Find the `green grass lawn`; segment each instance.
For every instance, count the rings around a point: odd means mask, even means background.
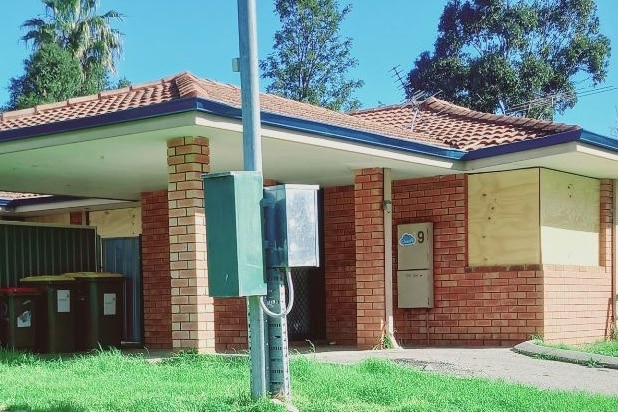
[[[541,341],[536,341],[536,343],[546,346],[553,347],[561,349],[565,349],[597,354],[609,356],[614,356],[618,357],[618,340],[608,340],[606,341],[598,341],[593,343],[587,344],[577,345],[555,344],[548,344]]]
[[[251,401],[249,394],[249,363],[246,357],[231,357],[184,354],[156,363],[150,363],[140,357],[123,355],[116,350],[66,359],[42,359],[37,356],[0,352],[0,410],[57,411],[75,412],[98,411],[279,411],[284,409],[265,400]],[[618,411],[618,397],[610,397],[538,390],[533,388],[477,379],[461,379],[412,369],[384,360],[369,360],[357,365],[342,365],[324,364],[296,356],[291,363],[293,402],[301,411],[574,411]]]

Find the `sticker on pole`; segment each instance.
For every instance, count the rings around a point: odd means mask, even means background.
[[[17,317],[17,328],[26,328],[31,327],[31,320],[32,316],[31,311],[25,311],[18,316]]]
[[[116,294],[114,293],[104,293],[103,300],[103,315],[106,316],[116,315]]]
[[[57,290],[57,312],[60,313],[70,313],[70,290]]]
[[[417,243],[417,239],[413,234],[407,233],[403,233],[399,240],[399,245],[402,246],[412,246],[416,244]]]

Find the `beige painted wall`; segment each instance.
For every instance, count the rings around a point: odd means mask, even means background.
[[[514,265],[541,263],[540,245],[539,204],[539,169],[527,169],[521,170],[470,175],[468,179],[468,253],[470,266]]]
[[[100,211],[94,211],[89,213],[89,225],[97,227],[97,232],[102,238],[125,237],[133,237],[141,234],[141,208],[126,208],[124,209],[119,209]]]
[[[541,240],[542,260],[543,264],[553,264],[595,266],[599,266],[600,194],[600,184],[599,180],[551,170],[542,169],[540,174],[541,212]]]

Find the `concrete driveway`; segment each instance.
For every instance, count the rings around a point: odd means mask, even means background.
[[[354,363],[369,358],[385,358],[423,370],[465,377],[476,377],[520,383],[544,389],[572,391],[582,391],[592,393],[618,396],[618,370],[612,369],[590,367],[556,361],[533,358],[516,353],[509,348],[421,348],[394,350],[377,350],[361,351],[333,346],[334,347],[317,348],[316,353],[306,355],[321,361],[337,363]]]

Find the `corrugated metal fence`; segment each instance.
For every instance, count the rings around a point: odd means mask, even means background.
[[[96,250],[96,229],[88,227],[65,227],[46,225],[35,225],[16,222],[0,222],[0,287],[12,287],[18,285],[18,280],[24,277],[39,275],[54,275],[68,272],[87,271],[96,271],[97,267]]]

